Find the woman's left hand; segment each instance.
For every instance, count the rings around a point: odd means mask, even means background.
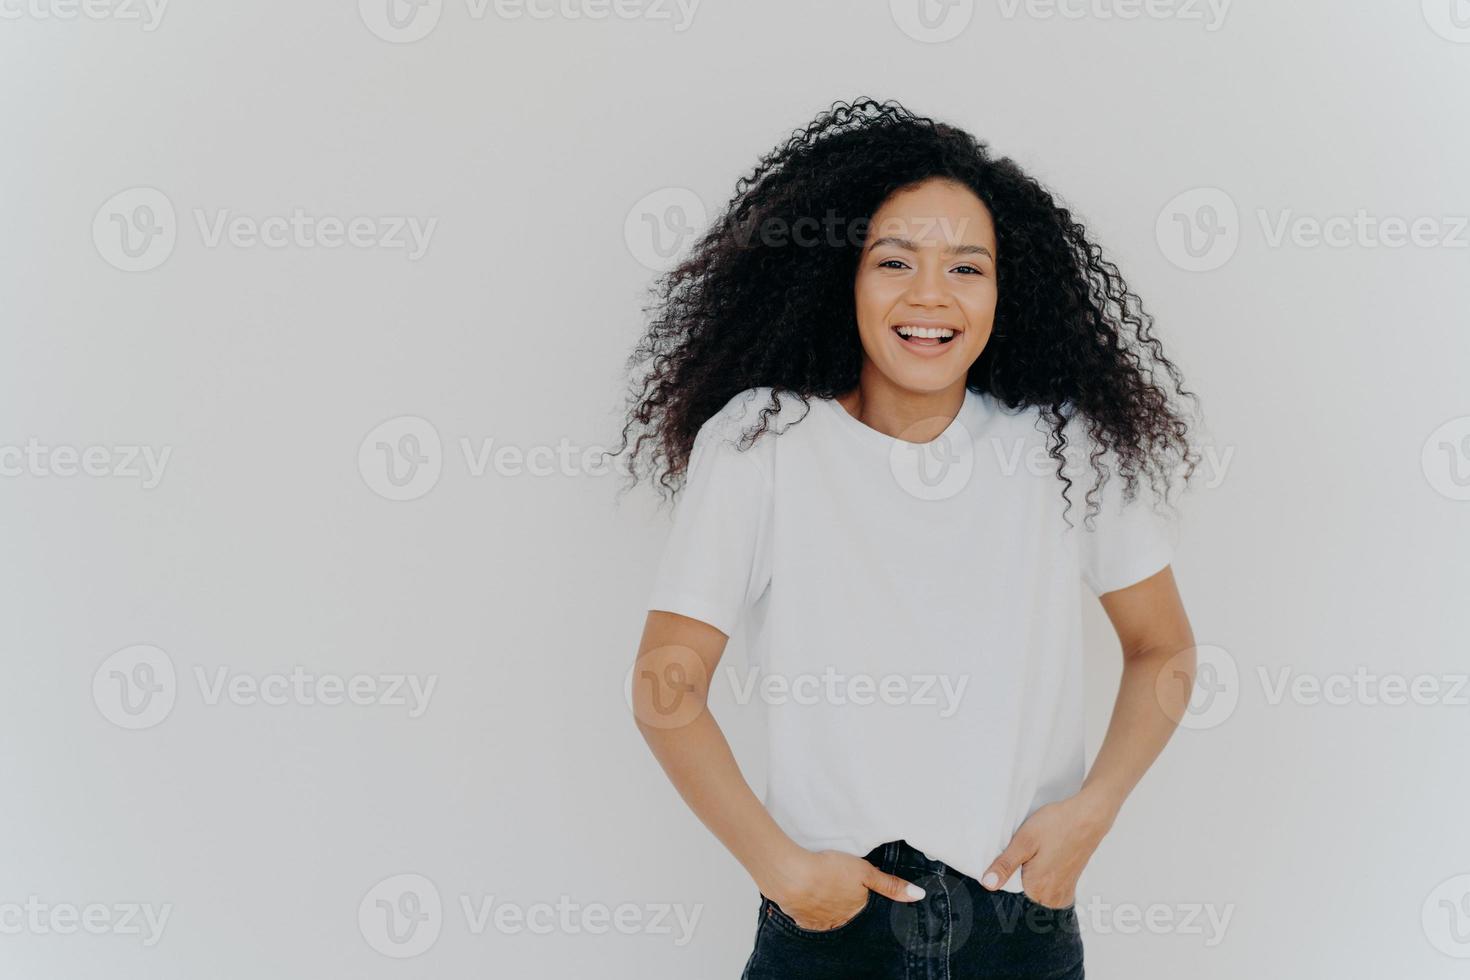
[[[1075,903],[1077,879],[1112,824],[1112,813],[1079,794],[1039,808],[1018,828],[1009,844],[981,878],[981,885],[991,890],[999,889],[1018,868],[1023,868],[1024,895],[1045,906],[1062,909]]]

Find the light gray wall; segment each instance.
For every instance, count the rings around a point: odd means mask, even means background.
[[[1031,168],[1081,214],[1144,296],[1207,411],[1201,446],[1220,466],[1190,499],[1176,568],[1215,691],[1138,790],[1081,883],[1090,977],[1460,977],[1470,952],[1465,595],[1470,584],[1470,334],[1466,331],[1470,142],[1461,103],[1470,75],[1470,25],[1464,0],[1374,5],[1094,1],[934,5],[926,28],[914,2],[659,1],[600,8],[429,0],[390,22],[386,0],[169,4],[0,1],[0,330],[0,576],[5,677],[0,689],[1,974],[28,977],[735,977],[751,945],[757,896],[741,870],[685,809],[644,747],[621,696],[666,520],[646,488],[615,501],[616,477],[590,474],[577,456],[616,437],[623,358],[636,337],[654,240],[715,211],[757,157],[831,101],[870,93],[964,125]],[[1111,704],[1117,644],[1093,607],[1089,719],[1094,748]],[[758,786],[759,712],[722,702],[719,714]],[[475,457],[490,446],[571,450],[539,476]],[[297,669],[327,682],[261,704],[249,687]],[[418,932],[387,935],[380,899],[408,911],[404,895],[423,898]],[[424,461],[402,486],[387,479],[380,442]],[[564,904],[548,932],[494,917]],[[597,915],[624,904],[628,933],[596,934]],[[1336,246],[1312,239],[1313,222],[1346,234]],[[372,704],[326,704],[337,684]],[[324,244],[357,217],[358,244]],[[1401,683],[1427,703],[1389,704]],[[153,928],[129,904],[169,917]]]

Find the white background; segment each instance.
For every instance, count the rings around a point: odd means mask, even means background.
[[[463,447],[612,446],[646,284],[647,219],[674,229],[691,194],[714,214],[758,157],[833,101],[870,94],[967,127],[1053,186],[1118,261],[1205,406],[1204,448],[1229,463],[1190,496],[1175,570],[1200,643],[1219,648],[1229,712],[1175,738],[1084,875],[1078,897],[1091,978],[1462,977],[1470,951],[1466,691],[1465,595],[1470,584],[1470,333],[1466,332],[1470,143],[1461,104],[1470,74],[1467,4],[1233,3],[1219,16],[1201,3],[934,6],[945,41],[925,40],[912,4],[705,0],[688,21],[669,3],[597,19],[555,6],[548,17],[432,0],[392,28],[385,1],[217,3],[71,8],[62,0],[0,2],[0,330],[0,551],[0,782],[0,975],[25,978],[735,977],[751,949],[758,896],[741,869],[689,814],[640,740],[622,696],[667,518],[646,486],[618,498],[619,478],[556,463],[547,476],[469,466]],[[427,708],[210,698],[217,672],[258,681],[296,668],[348,682],[435,678]],[[376,222],[372,245],[329,248],[307,235],[273,248],[206,234],[223,212],[256,223],[295,212]],[[465,919],[487,895],[512,908],[637,906],[633,934],[594,935],[576,917],[539,934]],[[1381,704],[1372,681],[1337,704],[1273,695],[1282,673],[1322,680],[1359,671],[1439,685],[1438,704]],[[148,904],[171,912],[156,944],[122,927],[62,934],[23,907]],[[428,879],[443,906],[406,945],[375,932],[376,901],[407,873]],[[115,683],[137,644],[177,685],[146,728],[123,728]],[[1117,670],[1117,645],[1096,605],[1089,618],[1091,748],[1105,725]],[[1310,222],[1364,213],[1368,221],[1427,219],[1419,245],[1387,246],[1369,227],[1332,246],[1310,238]],[[380,441],[419,435],[425,485],[391,488],[369,432],[402,416]],[[759,788],[759,711],[721,703],[716,710]],[[422,255],[376,243],[396,216],[436,222]],[[27,444],[94,452],[94,475],[20,457]],[[651,905],[699,911],[691,938],[649,927]],[[122,466],[128,446],[170,455],[156,486]],[[129,260],[117,220],[163,230]],[[1184,250],[1184,228],[1222,232],[1197,256]]]

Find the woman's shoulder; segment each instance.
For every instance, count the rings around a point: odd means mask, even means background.
[[[735,393],[701,426],[696,437],[696,447],[717,443],[752,460],[769,474],[774,465],[776,439],[793,423],[800,421],[813,407],[803,402],[801,396],[788,390],[779,390],[771,386],[754,386]]]
[[[706,429],[728,437],[740,435],[754,428],[764,419],[766,428],[774,433],[787,424],[804,417],[808,409],[798,394],[783,390],[777,397],[774,386],[754,386],[735,393],[704,423],[701,432]]]
[[[1054,432],[1054,425],[1044,405],[1028,401],[1012,407],[988,392],[980,396],[989,408],[991,417],[1002,420],[1016,431],[1047,438]],[[1092,441],[1087,416],[1076,409],[1071,400],[1063,400],[1056,411],[1064,420],[1063,430],[1069,445]]]

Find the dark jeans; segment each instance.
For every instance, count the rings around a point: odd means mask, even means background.
[[[1083,946],[1075,908],[1055,909],[1038,904],[1021,893],[985,890],[976,880],[922,854],[902,840],[876,846],[866,857],[875,867],[925,888],[926,898],[914,903],[897,902],[869,891],[868,904],[850,921],[831,930],[813,931],[800,927],[771,900],[762,895],[754,946],[741,980],[960,980],[964,978],[1005,978],[1021,980],[1083,980]]]

